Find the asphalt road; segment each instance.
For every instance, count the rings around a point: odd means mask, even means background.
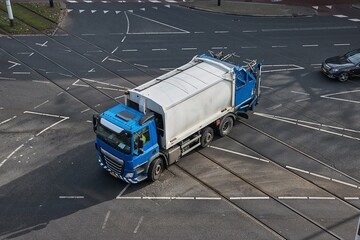
[[[341,83],[324,77],[320,72],[320,65],[323,59],[359,47],[360,11],[350,8],[333,6],[328,14],[315,17],[278,18],[244,17],[191,10],[167,3],[101,3],[67,2],[67,17],[58,30],[50,35],[0,37],[0,239],[138,239],[354,239],[360,213],[360,149],[360,78]],[[98,167],[91,121],[92,115],[122,101],[124,89],[134,87],[187,62],[195,55],[205,53],[209,50],[238,53],[240,65],[252,58],[263,62],[262,94],[260,103],[247,120],[240,120],[229,136],[217,139],[207,148],[194,151],[169,168],[156,183],[145,182],[135,185],[130,185],[113,178]]]

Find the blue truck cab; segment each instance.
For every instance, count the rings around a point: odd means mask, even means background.
[[[157,142],[156,129],[155,122],[152,114],[146,115],[123,104],[119,104],[98,115],[93,117],[94,130],[97,135],[95,146],[98,153],[98,161],[102,167],[115,177],[119,178],[128,183],[136,183],[147,178],[147,174],[149,159],[156,157],[159,153],[159,146]]]

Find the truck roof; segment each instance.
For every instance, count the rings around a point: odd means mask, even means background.
[[[138,124],[139,120],[143,115],[143,114],[139,112],[120,104],[117,105],[103,112],[101,116],[112,123],[116,124],[116,126],[121,126],[126,130],[131,132],[136,131],[140,127],[139,122]]]
[[[130,90],[130,94],[136,94],[139,98],[139,95],[146,98],[162,107],[164,110],[168,109],[182,101],[225,79],[232,81],[231,70],[236,66],[213,58],[206,55],[202,55],[200,56],[196,56],[188,63],[142,85]]]

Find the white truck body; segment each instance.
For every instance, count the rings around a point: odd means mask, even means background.
[[[139,111],[145,112],[150,110],[162,116],[163,123],[163,133],[159,140],[160,146],[164,149],[168,149],[230,112],[234,111],[234,103],[235,79],[233,69],[225,63],[206,58],[194,57],[190,62],[174,70],[133,89],[129,91],[129,99],[139,105]]]

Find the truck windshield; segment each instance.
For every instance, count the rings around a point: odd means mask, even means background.
[[[99,124],[96,130],[96,133],[99,138],[109,145],[118,150],[126,154],[130,154],[131,152],[131,139],[132,137],[130,133],[126,131],[123,131],[119,133],[114,132],[100,124]]]

